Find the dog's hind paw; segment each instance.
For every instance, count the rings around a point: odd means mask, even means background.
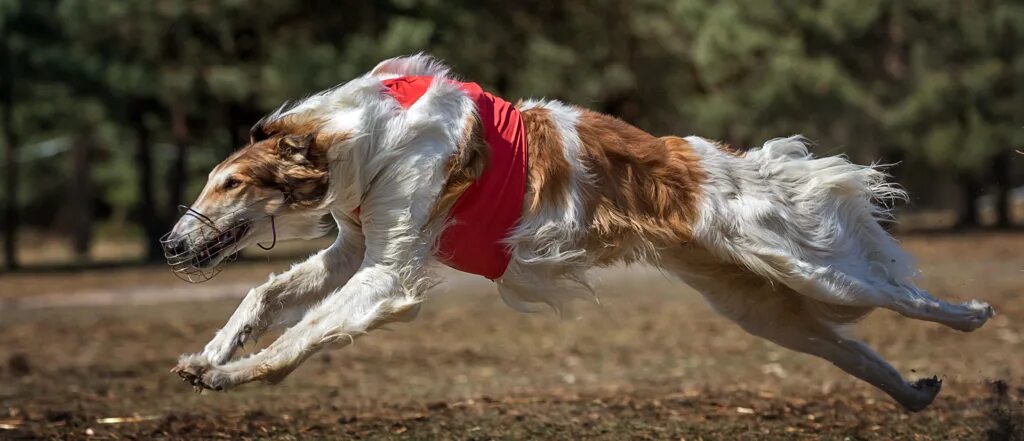
[[[977,300],[973,300],[959,305],[965,311],[964,316],[960,321],[950,325],[952,328],[965,332],[970,332],[979,328],[991,318],[995,315],[994,309],[987,303]]]
[[[922,410],[929,406],[940,391],[942,386],[942,380],[935,376],[928,378],[921,378],[909,384],[910,388],[918,392],[912,400],[907,400],[901,403],[908,411],[917,412]]]

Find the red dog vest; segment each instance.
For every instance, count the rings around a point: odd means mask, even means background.
[[[440,236],[436,258],[454,269],[495,279],[503,274],[510,260],[510,251],[503,241],[520,220],[526,185],[527,163],[527,140],[521,113],[511,103],[484,91],[475,83],[452,82],[461,88],[475,103],[482,125],[485,140],[490,149],[490,162],[481,175],[460,197],[453,205],[448,219],[449,225]],[[433,81],[433,77],[409,76],[382,81],[388,93],[407,109],[423,96]]]

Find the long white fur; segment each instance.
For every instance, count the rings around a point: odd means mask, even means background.
[[[640,258],[679,277],[703,293],[714,308],[752,333],[790,348],[817,355],[886,391],[909,409],[924,408],[939,390],[937,385],[909,384],[874,352],[842,331],[875,307],[889,308],[910,317],[938,322],[963,330],[974,330],[993,314],[989,305],[975,301],[956,306],[936,299],[913,285],[914,264],[877,222],[889,216],[883,202],[905,196],[876,167],[856,165],[841,157],[813,158],[800,137],[774,139],[743,155],[729,154],[703,138],[688,137],[707,177],[700,189],[699,217],[694,226],[694,243],[661,249],[644,242],[620,254],[627,258]],[[334,216],[341,228],[336,243],[251,291],[227,324],[200,354],[182,356],[180,368],[198,373],[209,387],[226,388],[254,380],[277,381],[323,345],[348,341],[390,321],[411,319],[431,282],[428,270],[436,238],[445,225],[428,217],[444,185],[444,162],[454,153],[466,118],[476,112],[473,103],[454,84],[436,80],[424,96],[406,111],[382,93],[381,79],[420,74],[448,79],[448,68],[425,54],[385,60],[366,75],[273,112],[267,119],[302,118],[320,122],[320,131],[351,134],[345,144],[331,147],[330,195],[319,209]],[[563,313],[572,298],[591,298],[585,274],[596,262],[597,250],[588,249],[589,226],[584,189],[593,182],[576,129],[581,111],[558,101],[526,101],[520,109],[546,108],[553,117],[572,173],[563,206],[546,202],[536,216],[525,216],[507,240],[513,259],[497,285],[504,301],[518,310],[534,310],[533,304],[545,304]],[[237,347],[275,326],[291,326],[277,341],[253,356],[229,362]],[[351,214],[359,206],[358,222]]]

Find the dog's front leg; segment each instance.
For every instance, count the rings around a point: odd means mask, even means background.
[[[358,269],[364,252],[363,237],[357,228],[343,225],[335,243],[284,273],[272,276],[269,281],[249,291],[223,328],[219,330],[201,353],[183,355],[173,370],[187,379],[195,378],[212,367],[228,362],[233,354],[248,341],[253,341],[272,328],[293,325],[309,306],[319,301],[331,291],[344,285]]]
[[[259,380],[271,383],[279,382],[308,357],[325,346],[335,343],[347,344],[360,335],[389,322],[413,319],[418,308],[418,297],[404,289],[399,273],[396,269],[377,264],[364,265],[346,286],[326,298],[318,305],[309,310],[304,317],[267,348],[251,356],[208,369],[195,378],[194,384],[211,390],[223,390],[248,382]]]
[[[400,192],[385,188],[363,202],[362,226],[366,250],[359,269],[346,284],[306,311],[302,318],[265,349],[250,356],[210,368],[194,378],[193,384],[209,389],[222,390],[256,380],[272,383],[280,381],[312,354],[330,344],[344,344],[369,331],[390,322],[412,320],[417,312],[421,294],[427,287],[424,269],[432,254],[434,238],[442,223],[431,223],[427,215],[429,211],[418,206],[427,202],[419,200],[405,201],[393,197]]]
[[[423,269],[431,257],[436,238],[444,224],[443,218],[433,216],[433,209],[445,183],[444,166],[453,147],[448,136],[438,137],[438,131],[429,131],[406,148],[417,148],[416,155],[394,156],[392,160],[375,159],[373,166],[382,168],[375,170],[363,170],[363,175],[372,177],[370,182],[362,182],[365,189],[360,204],[360,228],[364,237],[365,252],[358,270],[346,284],[306,311],[302,318],[269,346],[256,354],[221,365],[215,365],[191,379],[194,385],[219,390],[256,380],[279,382],[310,355],[329,344],[349,342],[356,337],[388,322],[413,319],[422,293],[425,288]],[[434,112],[424,111],[407,117],[406,124],[426,124],[435,118]],[[431,97],[427,97],[417,105],[426,109],[430,108]],[[461,126],[453,126],[453,132],[461,136]]]

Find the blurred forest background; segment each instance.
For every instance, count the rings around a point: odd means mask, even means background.
[[[425,50],[449,62],[459,74],[513,101],[521,97],[555,98],[607,112],[657,134],[696,134],[743,147],[756,146],[770,138],[802,132],[817,143],[817,154],[846,154],[858,162],[899,163],[890,171],[912,194],[911,202],[898,207],[902,228],[1011,228],[1024,222],[1024,157],[1014,152],[1024,146],[1024,3],[1019,0],[782,0],[773,2],[701,0],[474,1],[458,0],[306,1],[288,0],[0,0],[0,121],[3,266],[60,266],[160,259],[157,239],[179,215],[176,206],[194,199],[212,165],[248,140],[248,126],[279,104],[360,75],[383,58]]]

